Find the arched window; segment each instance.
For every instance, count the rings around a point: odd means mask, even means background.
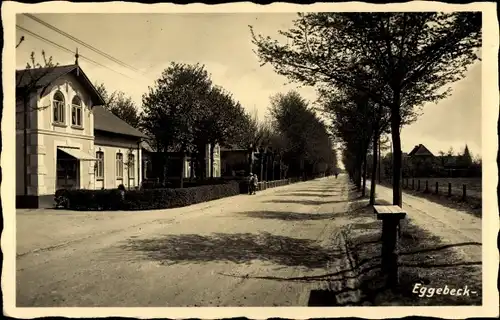
[[[123,154],[121,153],[117,153],[116,156],[116,179],[123,179]]]
[[[65,120],[65,114],[64,110],[65,102],[64,95],[59,91],[58,91],[54,94],[53,99],[53,119],[54,123],[63,124],[65,123],[64,118]]]
[[[128,170],[128,175],[129,179],[134,179],[135,177],[135,158],[134,154],[130,153],[128,156],[127,166]]]
[[[82,103],[81,99],[77,96],[75,96],[72,101],[72,126],[75,126],[82,127]]]
[[[104,153],[101,151],[97,151],[96,154],[97,161],[96,164],[96,178],[100,180],[102,180],[104,176]]]

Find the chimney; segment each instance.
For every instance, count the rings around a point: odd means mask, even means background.
[[[78,60],[79,56],[78,52],[78,48],[76,48],[75,59],[75,64],[78,65]]]
[[[79,68],[80,70],[78,63],[79,54],[78,53],[78,48],[76,48],[75,59],[75,63],[77,67],[76,70],[77,76],[79,76]]]

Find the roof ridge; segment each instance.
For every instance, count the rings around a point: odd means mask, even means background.
[[[48,67],[36,68],[32,68],[16,69],[16,72],[20,72],[30,70],[40,70],[52,68],[59,68],[72,67],[76,67],[79,65],[73,64],[70,64],[66,65],[60,65]]]
[[[103,105],[101,106],[96,106],[93,108],[100,108],[111,115],[113,117],[123,124],[127,126],[129,130],[132,130],[144,137],[146,137],[146,135],[141,131],[128,123],[124,120],[120,118],[120,117],[116,115],[110,110],[105,106]],[[113,131],[105,129],[101,129],[97,128],[97,130],[112,132],[114,132]],[[94,122],[95,123],[96,123],[95,119]]]

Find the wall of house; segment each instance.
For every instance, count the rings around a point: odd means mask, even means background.
[[[50,134],[44,133],[38,135],[39,141],[36,153],[37,153],[38,165],[34,174],[38,176],[36,187],[40,195],[47,195],[54,194],[57,188],[57,147],[67,147],[76,148],[90,155],[93,155],[94,144],[93,137],[80,136],[76,136],[72,134],[66,134],[56,133]],[[79,161],[79,174],[77,178],[79,179],[79,187],[83,189],[94,189],[94,171],[95,161],[88,161]]]
[[[16,100],[16,175],[16,195],[24,195],[24,189],[25,160],[24,141],[25,115],[27,115],[26,132],[28,140],[28,145],[29,146],[29,141],[33,141],[35,145],[37,140],[36,131],[29,128],[36,128],[38,110],[37,109],[37,93],[33,93],[28,96],[26,107],[24,104],[24,100],[20,98]],[[27,156],[27,162],[26,166],[29,167],[30,156]],[[28,155],[31,148],[28,147]]]
[[[38,107],[40,110],[37,115],[38,130],[46,130],[63,134],[70,134],[88,136],[93,136],[93,116],[91,110],[91,98],[83,87],[73,75],[66,75],[56,80],[46,89],[38,103]],[[54,95],[58,90],[63,94],[65,101],[65,105],[64,124],[60,124],[54,123],[53,115],[54,113],[53,107]],[[82,127],[71,126],[71,107],[72,101],[75,96],[80,96],[82,103]]]
[[[24,144],[22,130],[20,133],[16,132],[16,195],[23,195],[24,193],[24,147],[23,149]],[[5,170],[5,168],[2,169]]]
[[[28,194],[37,196],[54,194],[56,190],[57,172],[57,146],[63,146],[77,148],[84,152],[89,153],[93,150],[93,116],[90,109],[91,103],[90,97],[73,75],[67,75],[58,79],[43,91],[39,90],[31,95],[29,100],[27,132],[28,136],[27,167],[29,184],[28,189]],[[16,116],[16,161],[22,165],[16,166],[16,195],[24,195],[24,132],[23,128],[24,120],[24,102],[20,100],[15,102],[17,111]],[[90,161],[80,161],[79,175],[80,187],[94,189],[94,164]],[[64,124],[54,124],[53,119],[53,97],[58,90],[64,97],[65,113],[64,111]],[[82,127],[71,126],[71,101],[77,95],[81,98],[82,104]]]
[[[95,187],[97,190],[102,188],[109,189],[116,188],[122,183],[126,188],[139,186],[142,179],[142,152],[138,150],[138,140],[130,139],[118,136],[111,136],[100,133],[96,130],[95,134],[94,149],[92,153],[94,156],[100,151],[104,153],[104,175],[103,179],[96,178]],[[124,165],[123,166],[123,178],[119,180],[116,174],[117,170],[116,155],[122,152]],[[127,164],[129,152],[134,155],[134,166],[133,175],[129,175]]]
[[[211,146],[208,144],[206,147],[206,153],[207,157],[206,162],[206,172],[208,177],[212,177],[211,173],[213,172],[213,177],[221,177],[221,166],[220,151],[220,147],[217,145],[215,145],[214,150],[213,157],[214,159],[212,168],[210,158],[211,152]]]

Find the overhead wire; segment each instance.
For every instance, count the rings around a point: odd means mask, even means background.
[[[132,70],[143,75],[146,75],[142,71],[118,59],[107,53],[106,53],[99,49],[79,39],[56,27],[29,13],[25,13],[24,15],[29,18],[62,35],[91,50],[100,55],[105,57],[110,60],[124,67]]]
[[[26,33],[29,34],[34,37],[38,38],[38,39],[64,51],[74,54],[75,52],[59,44],[40,35],[23,27],[16,24],[16,27]],[[83,55],[79,54],[80,55],[78,56],[94,65],[102,67],[119,74],[128,78],[132,80],[134,80],[133,78],[121,72],[115,70],[94,60],[87,57]]]

